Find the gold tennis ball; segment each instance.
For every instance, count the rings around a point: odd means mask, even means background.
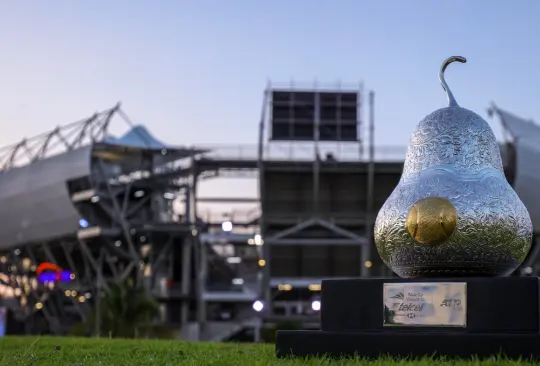
[[[437,197],[430,197],[419,200],[415,203],[410,210],[406,218],[406,227],[409,233],[418,243],[428,245],[436,245],[445,242],[455,231],[457,224],[457,214],[455,206],[448,199]]]

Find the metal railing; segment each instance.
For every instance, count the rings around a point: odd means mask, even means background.
[[[315,143],[311,142],[270,142],[263,147],[263,160],[268,161],[315,161]],[[319,142],[318,145],[319,156],[322,161],[351,162],[365,162],[369,161],[368,151],[365,145],[362,150],[360,143],[349,143],[345,142],[335,143]],[[204,145],[196,148],[211,150],[209,152],[202,154],[203,158],[218,160],[226,160],[257,161],[259,156],[257,145]],[[407,146],[403,145],[379,145],[374,147],[374,161],[379,162],[403,162],[405,158],[407,150]],[[500,143],[501,152],[504,160],[507,147],[504,143]]]
[[[315,158],[315,143],[311,142],[273,142],[264,146],[263,151],[263,159],[273,161],[313,161]],[[368,161],[367,148],[362,149],[360,143],[326,143],[322,142],[318,144],[319,156],[321,160],[333,160],[340,162]],[[206,146],[196,146],[198,148],[211,150],[201,156],[205,158],[217,160],[247,160],[252,161],[257,160],[259,156],[257,145],[210,145]],[[392,161],[399,162],[404,160],[406,151],[406,146],[375,146],[374,161]]]
[[[260,209],[259,204],[254,204],[257,206],[249,209],[240,209],[234,210],[227,212],[217,212],[213,210],[203,210],[199,211],[198,216],[203,220],[208,223],[220,223],[224,221],[230,221],[233,223],[248,223],[258,219],[261,213]]]
[[[300,91],[317,92],[355,92],[360,93],[363,89],[363,81],[357,81],[354,82],[337,80],[334,82],[324,82],[316,80],[310,81],[291,80],[287,81],[277,81],[268,82],[267,86],[269,90],[273,91],[302,92]]]

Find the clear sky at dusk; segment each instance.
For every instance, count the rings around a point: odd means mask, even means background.
[[[147,125],[157,138],[172,144],[218,143],[227,144],[255,144],[263,90],[267,79],[279,82],[294,80],[305,82],[363,81],[366,88],[376,92],[376,142],[380,145],[405,145],[414,126],[426,114],[446,104],[446,99],[436,77],[441,61],[452,54],[468,57],[468,64],[452,64],[447,71],[447,79],[459,104],[487,117],[486,108],[490,101],[521,116],[540,120],[540,80],[539,71],[540,2],[533,0],[374,1],[360,0],[242,0],[142,1],[138,0],[52,1],[0,0],[0,122],[3,128],[0,143],[4,145],[83,117],[122,101],[124,109],[134,121]],[[488,120],[499,136],[497,122]]]

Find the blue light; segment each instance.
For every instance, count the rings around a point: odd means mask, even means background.
[[[72,272],[67,270],[63,270],[65,271],[57,272],[48,272],[50,271],[40,273],[37,277],[38,277],[38,282],[41,283],[46,283],[53,282],[53,283],[64,282],[62,283],[72,282],[72,277],[71,279]]]
[[[89,225],[88,221],[87,221],[84,219],[80,219],[79,222],[79,226],[82,228],[87,228]]]
[[[40,283],[57,282],[57,274],[53,272],[43,272],[45,273],[41,273],[38,277],[38,280]]]
[[[68,270],[65,270],[60,273],[60,281],[63,282],[71,282],[72,280],[71,278],[72,272]]]

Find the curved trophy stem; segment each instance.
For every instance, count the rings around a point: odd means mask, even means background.
[[[467,61],[465,57],[459,56],[453,56],[446,59],[443,63],[440,69],[439,74],[439,79],[441,84],[447,95],[448,100],[449,104],[449,107],[457,107],[458,105],[451,91],[446,82],[444,77],[444,73],[449,64],[455,62],[466,63]]]

